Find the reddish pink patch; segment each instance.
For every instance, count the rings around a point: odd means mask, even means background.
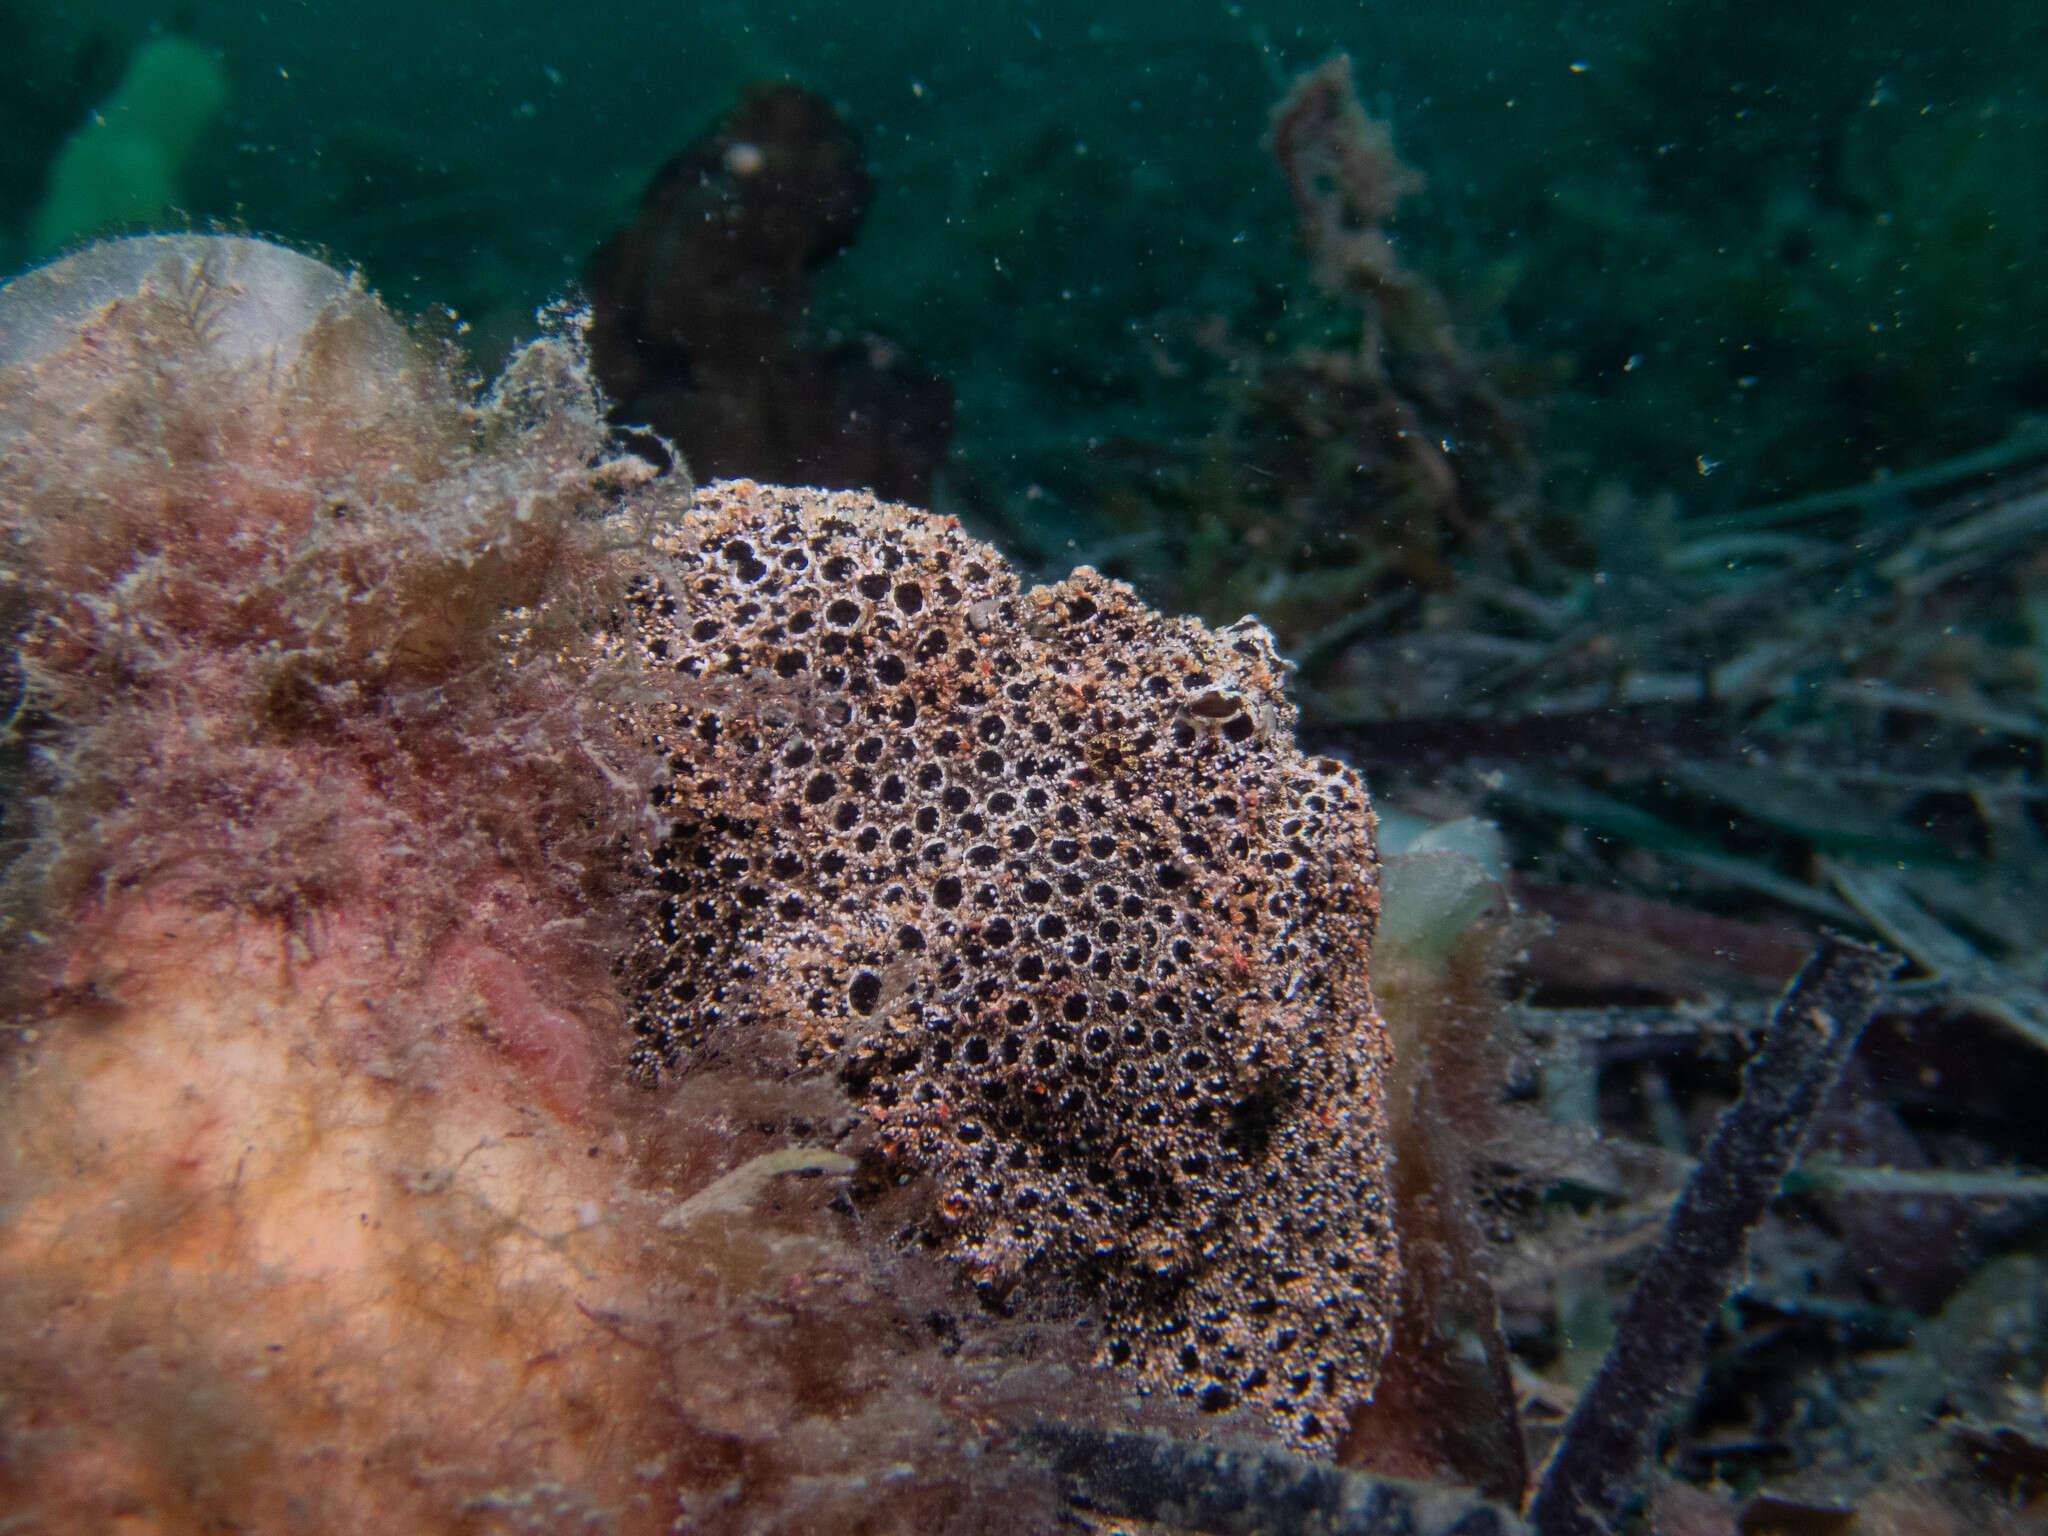
[[[570,1015],[544,1006],[519,962],[499,951],[461,943],[452,957],[488,1012],[488,1035],[516,1065],[557,1115],[572,1116],[582,1108],[596,1074],[597,1062],[587,1028]]]

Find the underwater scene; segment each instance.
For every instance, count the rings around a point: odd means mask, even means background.
[[[0,3],[0,1532],[1126,1533],[1130,1536],[2017,1536],[2048,1531],[2048,16],[2038,4],[1242,0],[438,5]]]

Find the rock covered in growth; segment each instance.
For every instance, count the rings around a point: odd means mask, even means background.
[[[1211,1410],[1255,1403],[1297,1444],[1329,1449],[1349,1404],[1369,1394],[1387,1333],[1398,1263],[1387,1198],[1380,1087],[1389,1054],[1366,963],[1379,904],[1372,815],[1363,786],[1344,765],[1295,750],[1281,661],[1265,629],[1248,619],[1220,632],[1160,615],[1090,569],[1028,592],[1000,556],[944,519],[854,496],[735,483],[713,487],[666,527],[618,627],[656,680],[633,725],[667,755],[671,779],[656,795],[672,825],[647,874],[663,897],[631,971],[644,1070],[676,1064],[729,1028],[784,1027],[856,1092],[896,1154],[938,1180],[934,1236],[995,1288],[1031,1270],[1076,1278],[1100,1300],[1107,1359]]]

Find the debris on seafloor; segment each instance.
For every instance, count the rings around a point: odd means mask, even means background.
[[[1743,1090],[1704,1151],[1618,1323],[1615,1339],[1573,1412],[1528,1508],[1538,1536],[1600,1536],[1639,1476],[1656,1415],[1689,1382],[1705,1349],[1707,1326],[1734,1286],[1750,1236],[1793,1164],[1819,1111],[1881,999],[1882,986],[1899,963],[1897,957],[1844,940],[1830,939],[1816,952],[1781,1003],[1759,1050],[1746,1069]]]
[[[1047,1419],[1032,1425],[1027,1438],[1066,1480],[1081,1508],[1161,1523],[1162,1527],[1228,1536],[1516,1536],[1527,1528],[1508,1510],[1453,1487],[1373,1477],[1275,1451],[1213,1445]]]

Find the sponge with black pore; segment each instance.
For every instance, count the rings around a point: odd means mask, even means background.
[[[935,1174],[943,1191],[925,1236],[998,1292],[1031,1271],[1079,1280],[1106,1314],[1105,1359],[1213,1412],[1253,1403],[1295,1444],[1327,1450],[1375,1381],[1399,1269],[1388,1198],[1382,1098],[1389,1043],[1370,988],[1368,952],[1379,908],[1373,813],[1353,771],[1295,749],[1283,662],[1265,628],[1249,618],[1221,631],[1159,614],[1089,568],[1030,591],[997,553],[943,518],[853,495],[730,483],[711,486],[656,536],[657,559],[634,580],[615,643],[668,684],[632,721],[669,767],[657,797],[671,828],[646,861],[645,884],[660,896],[629,974],[643,1072],[682,1062],[735,1031],[793,1028],[805,1059],[836,1072],[903,1160]]]

